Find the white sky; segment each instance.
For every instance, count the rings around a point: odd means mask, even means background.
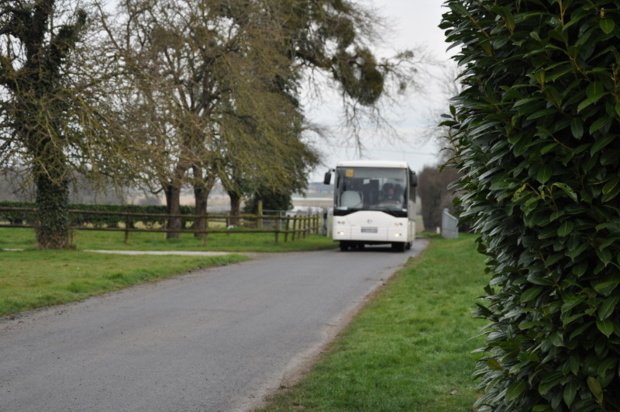
[[[335,137],[326,141],[317,139],[315,146],[322,152],[325,165],[317,167],[311,176],[310,181],[322,180],[322,176],[328,167],[334,167],[337,161],[363,158],[372,159],[406,160],[414,170],[419,171],[426,165],[434,165],[437,161],[438,148],[435,143],[423,138],[424,130],[431,122],[431,108],[441,106],[440,102],[433,102],[433,92],[426,95],[412,94],[400,109],[396,109],[387,114],[391,124],[401,137],[397,140],[382,138],[367,134],[362,139],[365,149],[361,157],[352,145],[341,138]],[[393,50],[415,49],[421,46],[438,60],[449,60],[446,50],[449,46],[444,40],[444,33],[438,26],[441,20],[443,0],[355,0],[362,4],[375,7],[388,24],[392,32],[386,40]],[[320,107],[313,106],[309,101],[306,105],[307,114],[313,122],[332,127],[332,132],[338,132],[337,121],[338,108],[322,102]],[[425,86],[434,86],[428,80],[424,80]],[[385,50],[385,55],[392,55],[389,50]]]

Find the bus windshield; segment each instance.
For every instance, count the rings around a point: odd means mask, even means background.
[[[401,168],[349,167],[338,167],[336,171],[335,207],[334,214],[341,214],[359,210],[379,210],[397,216],[407,216],[408,186],[408,176],[407,169]]]

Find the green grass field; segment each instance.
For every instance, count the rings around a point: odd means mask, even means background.
[[[124,243],[124,232],[120,231],[109,232],[103,231],[76,231],[73,235],[73,244],[79,250],[145,250],[160,251],[167,250],[200,251],[253,252],[279,252],[317,250],[337,247],[335,243],[324,236],[318,235],[312,235],[292,241],[291,234],[288,241],[284,243],[284,235],[280,234],[278,244],[273,233],[240,233],[233,231],[221,234],[210,234],[205,243],[202,238],[197,238],[190,234],[183,234],[177,239],[165,239],[165,233],[134,232],[130,234],[128,242]],[[36,249],[34,230],[24,228],[0,228],[0,249]]]
[[[470,352],[483,344],[477,336],[484,322],[473,318],[471,312],[485,284],[483,257],[477,253],[473,236],[462,236],[457,240],[435,239],[421,257],[413,259],[408,264],[359,315],[299,385],[274,397],[271,404],[263,412],[306,410],[325,411],[375,411],[439,412],[470,411],[477,395],[471,376],[476,358]]]

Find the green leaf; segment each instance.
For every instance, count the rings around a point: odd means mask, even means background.
[[[591,105],[597,102],[603,97],[604,97],[605,93],[604,93],[590,97],[587,98],[580,103],[577,108],[578,113],[582,111]]]
[[[608,369],[615,368],[617,361],[618,360],[614,357],[609,357],[605,359],[598,365],[598,366],[596,370],[597,375],[600,376],[604,376]]]
[[[608,135],[596,139],[595,143],[591,146],[590,154],[593,155],[601,150],[612,142],[616,137],[617,136],[612,135]]]
[[[601,96],[605,94],[604,91],[605,89],[602,82],[600,81],[594,81],[587,86],[586,91],[586,96],[589,97],[594,97]]]
[[[608,318],[612,315],[616,306],[620,300],[620,295],[615,294],[606,298],[603,302],[599,308],[598,313],[598,318],[602,321]]]
[[[596,292],[604,296],[608,296],[618,285],[620,282],[620,280],[614,280],[616,279],[608,280],[602,280],[596,279],[592,281],[592,286]]]
[[[559,188],[564,191],[564,193],[570,197],[574,202],[578,202],[578,198],[577,195],[570,186],[564,183],[558,182],[552,184],[552,186],[558,187]]]
[[[550,390],[556,386],[561,383],[561,382],[565,377],[562,372],[553,372],[546,375],[542,380],[538,387],[539,393],[543,395],[547,394]]]
[[[599,25],[602,30],[605,34],[609,34],[612,33],[615,27],[615,23],[614,19],[608,18],[604,18],[606,19],[601,19]]]
[[[571,381],[566,385],[565,385],[563,393],[563,399],[565,403],[568,407],[570,407],[574,400],[578,389],[578,385],[575,381]]]
[[[607,337],[608,337],[613,333],[614,329],[614,323],[611,319],[607,319],[603,321],[597,320],[596,324],[599,331],[605,335]]]
[[[535,287],[527,289],[523,294],[522,292],[520,299],[521,303],[525,303],[530,301],[536,298],[543,290],[541,287]]]
[[[491,359],[489,359],[486,363],[489,368],[493,370],[503,370],[503,368],[497,360],[498,359],[493,358]]]
[[[521,395],[524,391],[526,388],[526,382],[524,381],[519,381],[521,382],[516,382],[510,385],[509,386],[506,392],[506,393],[505,397],[506,401],[511,401],[515,399]]]
[[[547,163],[547,164],[543,165],[543,167],[538,170],[537,176],[537,180],[541,183],[543,184],[548,182],[553,175],[553,168],[551,165]]]
[[[584,131],[583,122],[581,118],[577,117],[571,119],[571,131],[573,136],[577,139],[581,139],[583,135]]]
[[[562,237],[566,237],[567,236],[572,232],[574,227],[574,223],[571,221],[565,221],[560,227],[558,230],[558,236]]]
[[[562,319],[562,322],[563,326],[566,326],[578,319],[579,319],[586,315],[583,313],[579,313],[574,315],[567,317],[569,318]]]
[[[545,154],[549,152],[555,148],[558,144],[554,142],[554,143],[549,144],[542,148],[540,151],[541,154]]]
[[[599,404],[602,404],[603,400],[603,390],[601,385],[599,381],[594,377],[591,376],[587,378],[587,383],[589,388],[594,396],[597,400]]]
[[[605,127],[612,123],[612,119],[605,116],[598,119],[593,123],[592,124],[589,129],[589,133],[592,134]]]
[[[620,180],[620,178],[616,175],[617,176],[612,176],[608,182],[606,183],[602,189],[602,193],[606,195],[612,192],[612,191],[618,184]]]
[[[570,371],[571,371],[573,375],[577,375],[579,371],[580,361],[579,356],[576,354],[572,353],[569,357],[569,361],[568,359],[569,365]]]
[[[596,249],[596,253],[599,258],[604,265],[606,266],[612,261],[613,257],[613,253],[608,249]]]

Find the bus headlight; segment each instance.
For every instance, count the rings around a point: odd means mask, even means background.
[[[400,233],[395,233],[394,236],[396,237],[400,237],[403,235]]]

